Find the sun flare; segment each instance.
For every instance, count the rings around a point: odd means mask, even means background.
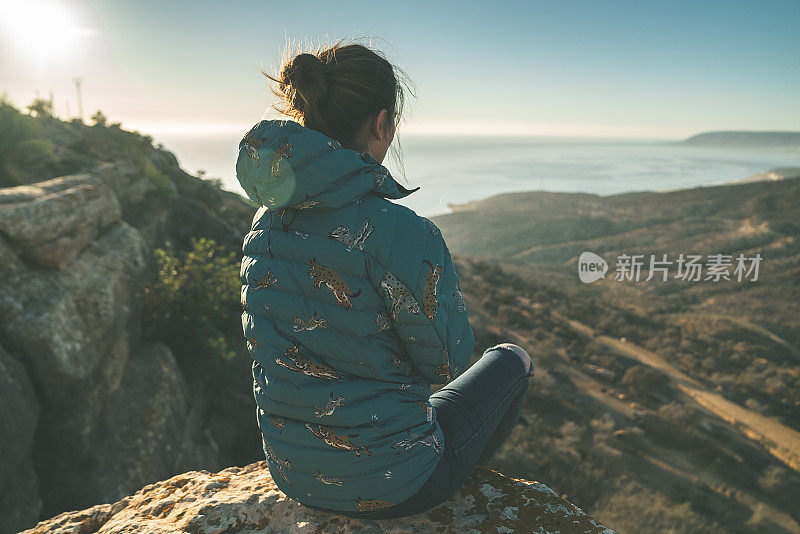
[[[32,58],[43,62],[63,57],[74,51],[75,46],[81,37],[92,33],[91,30],[79,26],[74,14],[64,2],[53,0],[0,0],[0,25],[5,38],[9,40],[9,44],[14,45]]]

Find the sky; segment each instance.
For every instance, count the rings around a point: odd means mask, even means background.
[[[74,78],[80,77],[85,118],[100,109],[114,122],[150,133],[197,134],[245,131],[265,115],[271,100],[260,66],[276,74],[286,45],[316,44],[354,37],[369,43],[410,76],[416,91],[403,127],[407,133],[536,135],[644,138],[683,138],[707,130],[800,130],[800,1],[621,1],[429,2],[286,2],[107,0],[0,0],[0,89],[19,107],[53,90],[56,114],[64,118],[78,115]]]

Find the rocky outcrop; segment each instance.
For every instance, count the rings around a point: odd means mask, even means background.
[[[575,533],[615,533],[562,498],[544,484],[506,477],[495,471],[482,467],[476,468],[463,488],[448,501],[425,512],[408,517],[386,520],[359,520],[342,515],[325,513],[308,508],[280,493],[271,477],[265,461],[242,467],[234,467],[215,473],[194,470],[145,487],[135,494],[111,504],[104,504],[80,511],[63,513],[28,530],[25,534],[158,533],[190,532],[195,534],[296,532],[335,533],[363,532],[408,533],[426,532]]]
[[[183,205],[176,184],[167,179],[158,185],[127,162],[99,164],[93,171],[0,190],[0,346],[0,454],[0,532],[15,532],[55,513],[124,497],[141,486],[190,469],[219,467],[214,441],[201,428],[198,403],[191,398],[170,348],[162,344],[145,342],[140,335],[143,288],[155,277],[152,249],[168,237],[175,205]],[[195,204],[194,216],[199,219],[219,208]],[[232,237],[238,229],[220,222],[216,233]],[[212,186],[199,180],[184,178],[183,188]],[[244,213],[250,209],[238,201]]]
[[[40,472],[54,478],[44,477],[42,492],[46,502],[58,502],[63,509],[73,502],[97,503],[122,498],[143,485],[189,469],[218,465],[213,442],[203,433],[199,410],[190,397],[174,356],[163,343],[142,343],[130,352],[117,388],[104,396],[99,410],[87,404],[60,427],[60,431],[74,433],[78,418],[88,435],[74,437],[70,447],[52,451],[37,442],[37,464]],[[45,422],[56,428],[60,426],[48,418]],[[86,420],[89,412],[96,412],[93,420]],[[91,402],[101,395],[94,395]]]
[[[57,178],[38,183],[10,188],[0,189],[0,231],[29,264],[40,267],[62,269],[69,265],[90,242],[96,239],[103,229],[122,218],[121,198],[127,204],[139,202],[157,188],[151,180],[137,178],[136,171],[131,166],[107,164],[93,172]]]
[[[30,519],[38,517],[42,506],[31,455],[34,434],[38,420],[40,408],[32,387],[22,364],[10,356],[0,344],[0,459],[0,513],[3,520],[13,526],[26,526],[31,524]]]

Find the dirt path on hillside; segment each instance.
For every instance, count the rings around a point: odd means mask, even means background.
[[[787,341],[771,331],[763,327],[744,318],[713,313],[709,314],[698,314],[688,314],[688,316],[705,318],[709,317],[717,319],[726,320],[750,331],[765,337],[775,343],[783,347],[800,361],[800,350]]]
[[[664,372],[672,381],[677,388],[693,399],[696,403],[729,423],[742,432],[750,439],[755,441],[793,470],[800,472],[800,433],[771,418],[764,416],[735,403],[712,391],[695,379],[683,373],[658,354],[630,342],[605,335],[595,333],[592,328],[579,322],[565,317],[555,312],[551,313],[576,333],[588,339],[594,339],[612,351]]]
[[[625,343],[608,336],[598,336],[588,325],[554,314],[577,333],[585,337],[596,338],[602,343],[640,362],[663,370],[684,393],[701,405],[730,424],[732,430],[742,432],[745,437],[767,447],[774,456],[781,451],[775,447],[780,444],[798,442],[796,436],[782,434],[783,425],[759,415],[753,419],[751,412],[709,391],[696,381],[684,375],[655,353],[629,343]],[[763,503],[759,497],[749,491],[732,486],[707,472],[698,469],[673,450],[661,446],[654,442],[650,451],[628,449],[642,460],[657,468],[705,485],[712,491],[725,497],[732,498],[754,510],[765,505],[772,520],[790,532],[800,532],[800,525],[791,515]],[[563,373],[580,391],[608,408],[608,412],[619,426],[628,426],[635,418],[636,412],[645,413],[652,410],[620,399],[615,395],[608,393],[607,385],[571,361],[563,347],[554,354],[555,358],[547,357],[541,368]],[[477,303],[468,299],[470,314],[489,330],[496,333],[509,342],[516,343],[528,350],[536,345],[530,337],[500,324]],[[778,436],[779,442],[774,444],[772,449],[766,445],[764,436],[756,433],[737,421],[744,421],[767,435]],[[532,309],[542,305],[523,298]],[[792,449],[788,449],[787,459],[792,462]],[[764,419],[768,423],[766,427],[761,427],[759,419]],[[739,457],[735,452],[728,450],[732,457]],[[538,360],[537,355],[531,352],[534,361]],[[706,395],[697,395],[702,389]]]

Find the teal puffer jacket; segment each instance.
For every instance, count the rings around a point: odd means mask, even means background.
[[[243,190],[260,205],[243,245],[241,302],[243,333],[252,357],[253,389],[264,452],[276,484],[286,495],[302,503],[338,510],[369,511],[401,502],[417,491],[435,468],[443,450],[443,434],[429,400],[431,384],[447,383],[464,371],[474,350],[474,339],[456,270],[439,229],[428,219],[386,199],[401,199],[420,188],[406,189],[373,157],[345,148],[328,136],[289,120],[264,120],[255,125],[240,142],[236,173]]]

